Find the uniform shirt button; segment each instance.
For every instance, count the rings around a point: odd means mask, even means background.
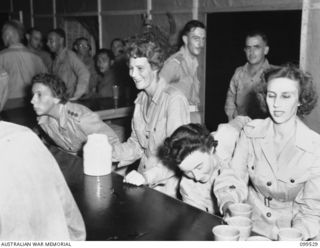
[[[290,182],[293,183],[296,181],[294,179],[290,179]]]
[[[149,135],[146,135],[146,138],[149,139]]]
[[[254,170],[254,166],[252,166],[251,169]]]
[[[271,212],[267,212],[266,215],[267,217],[271,217]]]
[[[272,182],[268,181],[267,184],[267,186],[271,186],[272,184]]]
[[[78,117],[78,115],[79,114],[75,113],[75,117]]]

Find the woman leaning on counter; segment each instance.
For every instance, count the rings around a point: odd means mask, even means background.
[[[158,148],[163,142],[166,137],[170,136],[177,127],[190,122],[190,117],[187,100],[181,92],[172,86],[167,86],[165,82],[158,74],[164,62],[164,54],[161,48],[154,42],[143,40],[137,40],[130,43],[127,51],[129,58],[129,72],[137,88],[140,92],[135,101],[135,108],[132,121],[132,131],[131,136],[125,143],[113,145],[113,159],[120,162],[119,167],[129,164],[141,158],[138,172],[134,171],[128,174],[124,180],[129,183],[138,184],[144,183],[152,186],[156,189],[175,197],[178,181],[173,172],[171,178],[158,178],[159,170],[167,170],[156,158]]]
[[[234,202],[246,202],[252,205],[253,209],[252,219],[253,223],[253,231],[266,236],[272,239],[276,239],[280,228],[287,227],[293,227],[301,231],[305,240],[313,238],[319,233],[320,203],[320,136],[305,125],[300,119],[303,115],[309,114],[316,104],[317,97],[313,85],[311,76],[292,65],[274,68],[265,73],[262,94],[268,109],[270,117],[264,120],[258,119],[249,122],[242,131],[232,159],[228,169],[224,169],[216,180],[214,188],[220,208],[222,212],[228,211],[228,206]]]

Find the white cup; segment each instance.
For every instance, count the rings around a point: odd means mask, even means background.
[[[234,203],[229,206],[229,210],[231,214],[231,216],[241,216],[249,218],[251,218],[252,213],[252,209],[251,205],[244,203]]]
[[[263,236],[251,236],[247,238],[247,241],[272,241],[268,238]]]
[[[278,234],[278,240],[281,241],[301,241],[303,237],[302,233],[298,230],[294,228],[281,228]]]
[[[252,228],[252,223],[251,219],[248,218],[243,216],[234,216],[232,217],[227,218],[224,220],[228,223],[227,224],[236,228],[240,231],[240,238],[239,240],[243,241],[247,239],[250,236]]]
[[[217,241],[238,241],[240,237],[240,231],[236,228],[231,226],[225,225],[218,225],[214,227],[213,227],[212,231],[214,236],[214,240]]]

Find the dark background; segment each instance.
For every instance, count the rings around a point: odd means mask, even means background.
[[[300,40],[301,24],[301,10],[288,11],[270,11],[248,12],[216,13],[208,14],[207,19],[207,40],[206,55],[207,59],[206,64],[206,104],[205,122],[208,129],[212,131],[216,130],[218,124],[227,122],[227,118],[224,112],[224,107],[225,99],[231,78],[236,68],[246,63],[245,55],[243,50],[245,42],[245,37],[247,33],[253,30],[261,30],[268,36],[270,50],[267,58],[271,64],[278,65],[290,62],[299,63]]]

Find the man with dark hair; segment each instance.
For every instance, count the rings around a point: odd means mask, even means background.
[[[28,43],[27,45],[28,49],[40,57],[46,66],[48,70],[51,68],[52,61],[51,56],[48,52],[42,49],[43,36],[40,30],[34,27],[27,31],[26,36],[25,34]]]
[[[254,31],[246,35],[245,47],[244,50],[247,60],[246,64],[237,68],[231,80],[226,99],[225,106],[225,112],[230,122],[233,119],[238,115],[247,116],[254,118],[262,117],[257,100],[255,92],[255,88],[261,80],[261,75],[263,71],[270,67],[270,66],[266,57],[269,51],[268,41],[266,35],[259,31]]]
[[[197,74],[198,62],[198,58],[205,44],[206,34],[205,26],[202,22],[195,20],[190,20],[184,27],[181,33],[182,45],[179,51],[168,58],[163,67],[161,71],[160,76],[164,78],[167,83],[173,84],[173,86],[181,90],[187,98],[190,106],[191,116],[193,122],[202,122],[199,114],[200,98],[199,94],[200,84]]]
[[[2,38],[4,43],[7,48],[0,52],[0,68],[2,68],[8,73],[9,79],[7,87],[7,94],[2,94],[2,97],[0,107],[6,103],[6,108],[14,108],[23,105],[26,96],[33,76],[39,73],[43,73],[47,71],[45,66],[40,57],[33,53],[22,44],[22,40],[24,32],[23,24],[18,21],[12,20],[5,23],[2,29]]]
[[[57,28],[59,29],[54,29],[49,32],[47,44],[52,53],[55,55],[51,69],[51,73],[60,77],[65,83],[67,87],[67,92],[70,96],[70,100],[76,100],[80,98],[88,92],[90,73],[84,64],[77,56],[74,52],[70,50],[65,47],[66,37],[65,33],[63,29]]]
[[[106,124],[102,121],[98,115],[87,108],[79,104],[69,102],[64,82],[54,75],[46,74],[38,74],[32,80],[32,92],[33,96],[31,102],[35,111],[38,116],[38,123],[42,130],[54,141],[57,146],[70,153],[75,154],[81,152],[82,147],[87,140],[88,135],[95,133],[103,134],[107,135],[110,144],[112,145],[120,141],[114,131]]]

